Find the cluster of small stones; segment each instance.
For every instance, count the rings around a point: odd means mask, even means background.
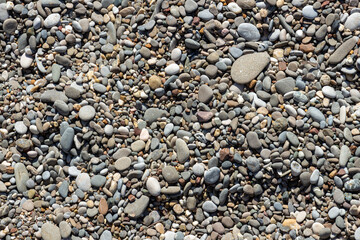
[[[93,0],[0,0],[0,239],[82,240],[89,239],[233,240],[276,239],[311,240],[326,239],[360,239],[360,130],[359,53],[360,15],[359,0],[330,1],[325,0]]]

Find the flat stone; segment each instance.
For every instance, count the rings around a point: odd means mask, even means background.
[[[331,99],[336,97],[336,92],[334,88],[330,86],[324,86],[322,89],[322,91],[325,97],[331,98]]]
[[[148,205],[150,200],[148,196],[142,195],[140,198],[135,200],[135,202],[127,204],[124,210],[125,213],[129,215],[129,217],[137,219],[135,218],[137,218],[141,216],[142,214],[146,209]]]
[[[318,122],[325,121],[325,117],[322,112],[318,109],[314,107],[309,107],[308,112],[306,113],[310,114],[311,118],[315,121]]]
[[[172,64],[171,64],[165,68],[165,73],[168,75],[175,75],[179,73],[180,72],[180,68],[178,64],[174,63]]]
[[[162,174],[166,182],[167,181],[169,183],[177,183],[179,179],[179,174],[175,167],[171,166],[167,166],[162,169]]]
[[[161,188],[159,183],[157,179],[153,177],[149,177],[147,180],[146,185],[146,187],[149,192],[152,196],[159,196],[161,191]]]
[[[91,187],[91,181],[90,176],[86,173],[81,173],[81,175],[80,173],[76,179],[76,184],[78,187],[80,189],[85,192],[89,191]]]
[[[231,76],[233,80],[237,83],[242,84],[246,84],[257,77],[269,63],[270,61],[270,56],[265,52],[261,52],[263,53],[257,53],[247,54],[242,56],[236,60],[232,66],[231,71]]]
[[[204,175],[204,179],[205,183],[210,184],[214,184],[219,180],[220,176],[220,169],[217,167],[213,167],[209,169],[210,170],[205,171]]]
[[[61,137],[60,142],[61,147],[64,152],[69,152],[71,149],[74,139],[75,132],[73,128],[69,127],[65,130],[65,131]]]
[[[211,201],[205,201],[202,206],[202,209],[207,212],[209,213],[213,213],[217,211],[217,206]]]
[[[340,213],[340,209],[337,207],[333,207],[329,210],[328,215],[330,219],[335,219]]]
[[[53,64],[52,67],[52,77],[54,82],[58,82],[60,78],[61,72],[61,66],[57,64]]]
[[[93,119],[95,116],[96,112],[93,106],[87,105],[82,107],[81,107],[79,111],[79,118],[84,121],[88,121],[93,120]]]
[[[358,37],[355,36],[347,40],[336,49],[334,53],[332,53],[332,54],[328,60],[328,63],[331,64],[336,64],[342,61],[354,47],[356,44],[358,40]]]
[[[213,97],[213,93],[212,89],[208,86],[207,85],[203,85],[199,88],[198,97],[199,101],[205,103],[211,102],[210,101]]]
[[[40,1],[43,8],[44,7],[48,7],[52,8],[60,6],[61,2],[58,0],[42,0]]]
[[[42,225],[41,230],[41,235],[43,239],[44,240],[61,240],[61,235],[59,227],[49,222],[46,222],[46,223]]]
[[[180,163],[183,163],[189,159],[189,149],[185,141],[181,139],[177,139],[176,142],[176,146],[177,152],[176,150],[177,156],[177,158]]]
[[[258,41],[260,38],[260,33],[256,26],[250,23],[241,23],[238,27],[238,29],[237,30],[239,35],[244,38],[248,41]],[[266,59],[264,55],[263,53],[262,57]]]
[[[162,84],[161,79],[159,76],[154,75],[150,77],[149,80],[149,85],[152,90],[153,88],[153,90],[158,88],[161,87]]]
[[[246,159],[246,164],[249,170],[254,173],[258,172],[260,169],[260,164],[259,160],[255,157],[250,157]]]
[[[41,101],[49,103],[48,102],[54,103],[57,100],[61,100],[65,102],[66,103],[68,102],[68,98],[66,96],[64,92],[53,90],[46,90],[41,96]]]
[[[293,91],[295,87],[295,80],[291,77],[287,77],[280,80],[279,80],[275,83],[275,87],[278,93],[284,95],[289,92]]]
[[[346,27],[344,28],[350,29],[352,31],[358,29],[360,26],[360,14],[359,12],[355,12],[353,13],[349,16],[345,22],[344,26]]]
[[[185,46],[190,49],[195,50],[199,49],[200,47],[200,43],[192,39],[185,39]]]
[[[26,125],[25,125],[23,121],[19,121],[15,123],[14,128],[15,126],[15,131],[19,134],[24,134],[26,133],[28,129]]]
[[[150,108],[146,110],[144,116],[144,120],[150,123],[150,124],[154,122],[159,118],[163,117],[167,115],[167,112],[164,110],[163,110],[156,108]]]
[[[119,171],[123,171],[127,169],[131,166],[131,162],[132,162],[130,158],[128,157],[122,157],[117,160],[116,161],[114,165],[117,170]]]
[[[337,204],[341,204],[343,203],[345,199],[344,194],[340,189],[335,189],[333,193],[333,196],[334,200]]]
[[[344,145],[343,145],[340,150],[339,163],[340,167],[346,167],[348,161],[352,154],[351,155],[351,151],[348,146]]]
[[[69,188],[69,182],[67,181],[63,181],[60,186],[58,190],[60,196],[64,198],[66,198],[68,194]]]
[[[105,198],[101,198],[99,202],[99,205],[98,209],[99,213],[105,215],[108,211],[108,206],[107,202]]]
[[[356,240],[360,240],[360,228],[359,226],[356,230],[354,235],[355,239]]]
[[[262,147],[262,145],[259,139],[258,138],[258,137],[257,133],[253,132],[248,132],[246,136],[247,141],[249,146],[254,149],[258,149]]]
[[[318,13],[314,10],[313,6],[309,5],[305,6],[302,10],[302,13],[305,19],[306,18],[311,20],[317,17],[318,15]]]
[[[32,200],[26,200],[22,205],[22,209],[23,209],[27,211],[32,211],[34,208],[34,204]]]
[[[199,176],[203,176],[204,172],[204,166],[202,164],[198,163],[196,163],[192,168],[192,169],[194,173],[194,175]]]
[[[29,174],[24,164],[22,163],[16,163],[14,167],[14,172],[16,183],[17,188],[20,193],[22,193],[26,191],[27,190],[26,183],[28,179],[29,181]]]
[[[105,177],[101,175],[96,175],[92,177],[91,178],[91,185],[94,187],[98,188],[102,187],[105,183],[106,181],[106,177]]]
[[[64,56],[58,55],[56,55],[55,58],[56,62],[61,65],[65,67],[70,67],[72,65],[72,61],[68,58]]]
[[[17,22],[15,19],[9,18],[11,19],[6,19],[3,24],[3,29],[7,34],[11,34],[14,33],[17,28],[18,23]]]
[[[61,17],[60,14],[56,13],[52,13],[54,14],[51,14],[47,17],[46,18],[44,21],[44,27],[47,28],[51,28],[59,24],[60,22]]]
[[[131,145],[131,150],[135,152],[139,152],[143,150],[145,147],[145,142],[142,140],[138,140],[134,142]]]
[[[100,240],[111,240],[113,239],[112,237],[112,233],[108,230],[104,230],[106,231],[103,231],[100,237]]]
[[[192,13],[197,10],[198,6],[198,4],[193,0],[186,0],[185,3],[185,11],[188,13]]]
[[[65,221],[61,221],[59,225],[60,233],[62,238],[68,238],[71,234],[71,229],[72,231],[70,224]]]

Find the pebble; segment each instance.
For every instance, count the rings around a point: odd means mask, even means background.
[[[302,10],[302,13],[304,17],[304,18],[312,20],[313,19],[317,17],[318,15],[318,13],[314,10],[313,6],[309,5],[305,6]]]
[[[78,175],[76,179],[76,184],[78,188],[85,192],[89,191],[89,190],[91,187],[91,183],[90,176],[86,173],[82,173]]]
[[[231,76],[234,81],[240,84],[246,84],[258,76],[269,63],[270,62],[270,58],[268,54],[266,53],[252,53],[254,54],[250,54],[244,55],[237,59],[234,63],[231,69]]]
[[[166,182],[167,181],[169,183],[177,183],[179,179],[179,175],[178,172],[175,167],[171,166],[167,166],[162,169],[162,174]]]
[[[17,22],[15,19],[6,19],[3,23],[3,29],[7,34],[11,34],[14,33],[17,28],[18,23]]]
[[[80,108],[79,114],[79,118],[84,121],[88,121],[92,120],[95,116],[96,112],[93,106],[87,105],[85,106]]]
[[[177,139],[176,141],[177,157],[177,158],[180,163],[183,163],[188,160],[189,156],[189,149],[185,141],[181,139]]]
[[[165,68],[165,73],[169,75],[175,75],[179,73],[180,69],[179,65],[175,64],[177,63],[172,63],[174,64],[171,64]]]
[[[149,203],[149,197],[143,195],[138,199],[137,199],[132,203],[129,204],[125,207],[124,212],[129,215],[129,217],[133,218],[137,219],[136,218],[140,217],[147,207]]]
[[[161,188],[159,183],[157,179],[153,177],[150,177],[147,179],[146,186],[149,192],[152,196],[156,196],[155,197],[160,195]]]
[[[49,28],[51,28],[59,24],[61,17],[61,15],[57,13],[53,13],[46,17],[46,19],[44,21],[44,27]]]
[[[242,37],[247,41],[258,41],[260,38],[260,33],[258,29],[253,24],[247,23],[242,23],[238,26],[237,30],[238,34]],[[260,55],[258,54],[256,59],[259,61],[263,60],[267,60],[266,59],[264,55]],[[260,59],[263,58],[265,59]]]
[[[20,193],[24,192],[27,190],[26,183],[29,178],[29,173],[24,164],[22,163],[16,163],[14,167],[14,172],[16,183],[17,188]]]
[[[209,169],[210,170],[205,171],[204,176],[205,183],[210,184],[214,184],[219,180],[220,174],[220,169],[217,167],[213,167]]]
[[[59,227],[58,227],[52,223],[48,222],[46,222],[46,223],[42,225],[41,230],[41,237],[45,240],[61,240],[61,235]]]
[[[358,29],[360,26],[360,14],[359,12],[355,12],[351,14],[346,20],[344,26],[348,29],[352,31]]]

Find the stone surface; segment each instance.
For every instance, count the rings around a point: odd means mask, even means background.
[[[233,80],[237,83],[242,84],[246,84],[257,77],[269,63],[270,59],[268,54],[266,53],[252,53],[254,54],[250,54],[244,55],[237,59],[232,66],[231,71],[231,76]]]
[[[149,197],[145,196],[141,196],[140,198],[135,200],[133,203],[129,203],[125,208],[124,210],[126,214],[128,214],[131,218],[135,218],[135,219],[141,216],[141,215],[145,210],[147,207],[149,203]]]
[[[41,235],[43,240],[61,240],[61,235],[59,227],[58,227],[52,223],[48,222],[46,222],[46,223],[42,225],[41,230]]]

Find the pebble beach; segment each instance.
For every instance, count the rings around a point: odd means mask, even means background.
[[[311,240],[330,239],[360,240],[360,49],[360,0],[139,0],[0,0],[0,239],[85,240]]]

